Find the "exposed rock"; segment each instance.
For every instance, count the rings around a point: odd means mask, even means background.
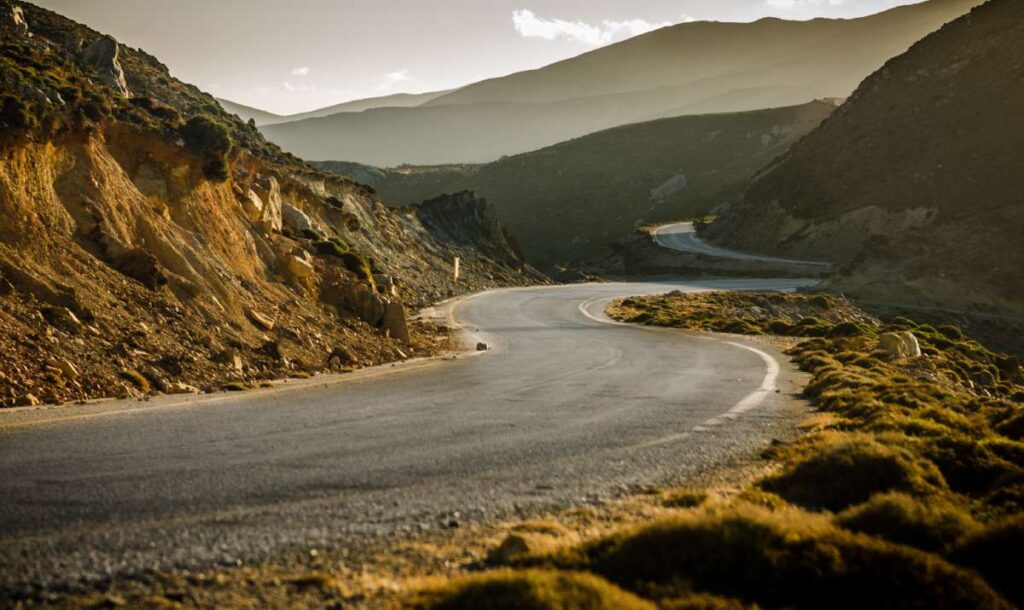
[[[259,223],[265,232],[280,232],[282,228],[282,199],[280,190],[280,186],[276,178],[272,177],[269,180],[268,194],[259,219]]]
[[[40,399],[34,395],[30,393],[26,393],[15,400],[14,406],[37,406],[41,404]]]
[[[47,307],[40,311],[47,322],[51,325],[73,333],[77,333],[81,330],[83,325],[81,321],[71,310],[66,307]]]
[[[246,313],[252,323],[259,328],[268,331],[273,330],[274,326],[274,321],[266,315],[262,314],[254,309],[248,308]]]
[[[115,268],[125,275],[140,282],[149,289],[154,290],[168,283],[168,278],[155,256],[140,248],[134,248],[114,257],[112,263]]]
[[[339,347],[334,349],[328,357],[327,360],[329,366],[343,366],[351,364],[355,362],[355,360],[349,352],[344,347]]]
[[[915,358],[920,357],[922,353],[918,340],[912,333],[905,331],[895,332],[885,333],[879,336],[879,348],[884,351],[887,358],[892,360],[910,358]]]
[[[301,235],[304,231],[315,231],[322,232],[314,223],[306,213],[289,203],[284,203],[282,207],[282,225],[287,228],[297,235]]]
[[[53,364],[54,367],[59,370],[64,377],[71,380],[77,380],[80,375],[76,367],[71,362],[66,359],[57,359]]]
[[[378,290],[390,297],[398,297],[397,285],[393,276],[385,274],[375,273],[373,276],[374,283]]]
[[[304,257],[292,254],[284,256],[283,264],[285,268],[292,277],[299,280],[307,280],[312,277],[314,270],[311,260],[308,258],[308,254]]]
[[[264,204],[262,200],[256,192],[250,189],[245,196],[240,199],[240,204],[246,216],[249,220],[254,222],[259,220],[264,210]]]
[[[367,285],[359,283],[351,286],[346,295],[345,302],[346,308],[353,312],[360,318],[373,326],[380,326],[386,313],[386,303]]]
[[[110,36],[102,36],[82,50],[82,59],[85,64],[93,68],[99,74],[101,81],[115,89],[124,97],[129,97],[130,93],[127,87],[124,72],[119,61],[120,44]]]
[[[178,395],[183,394],[194,394],[199,393],[199,389],[193,386],[179,382],[172,382],[167,384],[166,384],[163,390],[166,394]]]
[[[487,343],[483,342],[478,342],[476,345],[476,350],[479,351],[485,351],[489,350],[489,347]]]
[[[385,306],[385,310],[382,322],[382,327],[389,336],[396,340],[406,343],[410,342],[410,336],[406,312],[404,306],[399,302],[387,302]]]
[[[29,35],[29,30],[28,24],[24,16],[24,11],[20,6],[3,1],[0,5],[0,29],[16,32],[22,35]]]

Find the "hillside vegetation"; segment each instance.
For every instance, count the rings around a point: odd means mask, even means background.
[[[723,245],[785,256],[847,263],[848,271],[833,282],[836,288],[870,300],[1019,316],[1024,304],[1024,246],[1024,176],[1019,167],[1024,140],[1024,4],[1013,0],[993,0],[931,35],[869,77],[829,119],[753,180],[743,199],[728,208],[705,235]]]
[[[519,237],[528,260],[543,267],[576,262],[600,252],[640,224],[696,216],[739,195],[747,180],[828,116],[834,107],[831,102],[817,101],[799,106],[741,113],[671,118],[615,128],[480,166],[403,167],[383,170],[347,163],[321,163],[317,166],[356,178],[374,187],[386,203],[398,205],[415,202],[444,193],[471,189],[491,202],[501,220]]]
[[[901,318],[879,321],[841,298],[826,294],[672,293],[668,295],[630,298],[613,303],[608,313],[619,320],[675,327],[802,338],[788,353],[812,377],[804,392],[819,411],[802,425],[806,434],[791,443],[774,443],[764,455],[778,465],[749,487],[725,497],[699,488],[665,494],[665,505],[677,509],[642,523],[578,542],[569,540],[509,557],[491,556],[499,569],[427,587],[406,597],[406,609],[519,608],[553,609],[622,608],[880,608],[1010,609],[1024,602],[1014,559],[1024,535],[1024,426],[1024,370],[1014,358],[991,352],[953,326],[936,328]],[[894,335],[919,348],[919,352],[893,350]]]
[[[263,139],[256,129],[225,113],[214,99],[171,77],[166,67],[150,56],[32,4],[4,0],[0,2],[0,276],[0,406],[28,406],[106,396],[248,387],[259,380],[346,369],[444,349],[447,339],[413,327],[409,336],[403,309],[483,286],[536,280],[505,241],[493,243],[484,256],[475,245],[446,243],[413,209],[388,210],[366,186],[313,169]],[[464,203],[448,200],[435,204],[427,220],[436,225],[438,217],[485,242],[488,236],[506,237],[476,217],[460,218]],[[452,258],[463,257],[464,282],[452,284]]]
[[[469,85],[409,108],[375,108],[360,112],[348,112],[265,127],[264,134],[284,148],[307,159],[348,161],[380,166],[488,162],[612,127],[664,117],[749,110],[801,104],[817,99],[848,96],[863,78],[927,34],[968,11],[982,0],[932,0],[857,19],[841,20],[819,19],[803,22],[765,19],[752,23],[695,22],[669,27],[535,70],[526,71]]]

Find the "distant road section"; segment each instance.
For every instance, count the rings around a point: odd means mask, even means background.
[[[733,251],[713,246],[699,239],[691,221],[660,226],[653,232],[654,239],[657,244],[668,249],[719,258],[778,264],[797,265],[825,270],[830,270],[833,265],[829,263],[772,257]]]

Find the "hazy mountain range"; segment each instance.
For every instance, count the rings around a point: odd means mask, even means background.
[[[529,260],[548,269],[559,263],[576,263],[601,252],[611,243],[632,232],[636,224],[692,217],[739,196],[750,177],[823,121],[835,107],[831,102],[816,101],[798,106],[738,113],[676,117],[617,127],[527,153],[508,157],[488,164],[381,169],[344,162],[325,162],[318,165],[373,186],[385,202],[394,205],[418,202],[445,193],[472,190],[489,200],[499,217],[516,234]]]
[[[618,125],[680,115],[739,111],[799,104],[816,99],[848,96],[863,78],[927,34],[979,4],[980,0],[932,0],[857,19],[843,20],[817,19],[805,22],[765,19],[752,23],[693,22],[669,27],[535,70],[483,81],[447,93],[354,102],[261,128],[269,138],[296,155],[308,159],[353,161],[380,166],[492,161],[504,155],[521,153]],[[277,122],[273,117],[256,117],[258,121]]]

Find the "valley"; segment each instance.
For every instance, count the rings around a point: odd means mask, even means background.
[[[1024,5],[1017,0],[924,0],[865,14],[850,3],[682,3],[747,20],[623,18],[603,5],[574,3],[578,18],[481,4],[404,5],[388,16],[348,3],[216,3],[198,13],[192,4],[0,0],[0,606],[16,608],[362,608],[376,610],[506,610],[1007,609],[1024,604],[1014,559],[1024,538],[1024,197]],[[483,74],[457,85],[423,68],[423,57],[455,74]],[[168,63],[133,44],[153,42]],[[254,40],[255,18],[275,21]]]

